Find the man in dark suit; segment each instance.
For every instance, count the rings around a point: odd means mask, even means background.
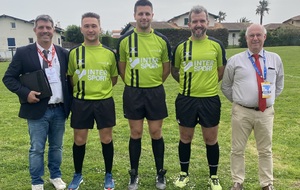
[[[48,165],[50,176],[50,182],[54,185],[57,190],[66,188],[66,185],[62,180],[60,167],[62,160],[62,152],[63,136],[65,129],[65,122],[70,112],[71,92],[70,84],[66,77],[68,58],[68,52],[64,49],[52,43],[52,38],[55,30],[53,21],[51,17],[47,15],[39,15],[34,22],[34,31],[37,37],[37,42],[23,47],[18,48],[2,80],[6,87],[12,92],[17,94],[20,100],[21,104],[19,113],[19,117],[27,119],[30,140],[29,159],[29,169],[31,177],[32,190],[44,190],[43,186],[44,182],[42,178],[44,174],[44,155],[45,145],[48,137],[49,148],[48,155]],[[39,70],[43,70],[47,78],[51,88],[52,96],[47,98],[39,99],[40,92],[32,90],[21,84],[19,76],[24,74],[33,72]]]

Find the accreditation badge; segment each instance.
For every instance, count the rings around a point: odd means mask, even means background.
[[[48,67],[50,68],[45,68],[46,75],[50,84],[52,83],[56,83],[60,81],[59,80],[58,76],[56,72],[56,69],[52,67]]]
[[[270,82],[263,82],[261,83],[262,91],[262,98],[270,98],[271,96],[271,87]]]

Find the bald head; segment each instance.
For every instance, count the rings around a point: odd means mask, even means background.
[[[256,23],[252,24],[249,26],[247,28],[245,35],[246,35],[246,37],[249,32],[249,30],[252,30],[254,28],[259,28],[264,32],[262,33],[267,34],[267,32],[264,26],[259,24],[254,24]]]

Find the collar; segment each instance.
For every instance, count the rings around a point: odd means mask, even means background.
[[[45,50],[47,49],[45,49],[37,43],[36,42],[37,48],[41,50],[42,53],[44,49]],[[53,44],[52,43],[48,50],[50,53],[52,50]]]
[[[263,57],[263,55],[264,49],[263,49],[257,54],[261,57]],[[251,57],[254,53],[249,50],[251,49],[249,49],[247,50]]]

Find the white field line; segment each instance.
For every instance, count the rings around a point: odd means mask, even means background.
[[[285,74],[284,76],[285,76],[293,78],[300,78],[300,76],[297,76]]]

